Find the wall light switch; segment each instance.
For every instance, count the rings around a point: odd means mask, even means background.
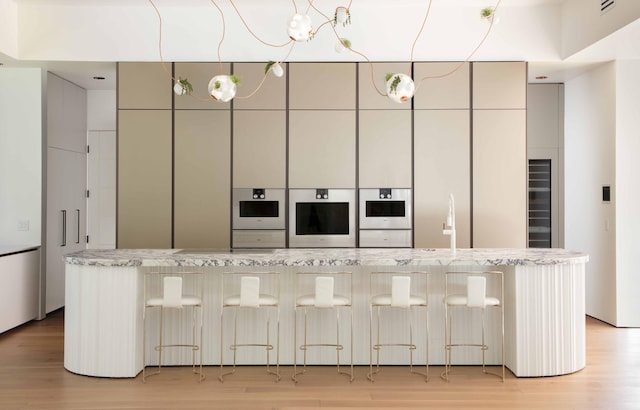
[[[20,231],[29,231],[29,220],[20,220],[19,222],[18,220],[17,230]]]

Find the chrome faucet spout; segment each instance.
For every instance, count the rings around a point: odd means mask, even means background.
[[[443,235],[450,235],[450,244],[451,252],[455,254],[456,250],[456,238],[455,215],[455,206],[453,194],[450,194],[449,199],[449,210],[446,222],[443,225]]]

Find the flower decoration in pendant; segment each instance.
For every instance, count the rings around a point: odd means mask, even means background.
[[[218,75],[213,77],[210,81],[208,85],[208,91],[212,98],[219,102],[228,102],[234,98],[236,94],[237,86],[239,80],[236,76],[230,75]]]
[[[387,74],[386,79],[386,87],[387,95],[393,102],[402,103],[409,101],[414,96],[415,90],[415,84],[411,77],[404,74]]]

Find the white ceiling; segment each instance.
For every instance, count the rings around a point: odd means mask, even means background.
[[[214,4],[218,4],[224,15],[225,35],[220,51],[222,61],[366,61],[410,61],[413,44],[427,8],[428,0],[351,0],[352,25],[336,28],[338,35],[349,39],[362,55],[348,52],[339,54],[334,51],[336,37],[328,24],[309,42],[297,44],[287,58],[288,48],[266,47],[249,34],[229,0],[171,0],[153,0],[162,18],[162,59],[166,61],[218,61],[218,44],[222,36],[222,19]],[[7,66],[41,66],[87,89],[115,89],[115,61],[159,61],[159,20],[150,0],[0,0],[0,9],[10,3],[17,11],[17,59],[5,55],[0,41],[0,61]],[[472,57],[471,61],[529,61],[529,81],[536,82],[535,77],[545,75],[548,82],[564,82],[604,61],[620,58],[640,59],[640,19],[565,60],[560,59],[562,6],[571,1],[599,2],[601,0],[501,0],[498,10],[500,24],[494,26],[487,39]],[[413,61],[458,61],[467,59],[486,33],[489,24],[478,17],[481,8],[495,4],[500,0],[433,0],[429,18],[416,44]],[[234,0],[235,4],[248,25],[261,38],[274,44],[288,41],[285,28],[293,12],[293,0]],[[315,0],[314,5],[331,19],[336,6],[349,4],[348,0]],[[309,13],[316,28],[325,20],[319,13],[311,9]],[[296,0],[299,12],[308,8],[308,0]],[[94,76],[107,77],[104,81],[93,80]]]

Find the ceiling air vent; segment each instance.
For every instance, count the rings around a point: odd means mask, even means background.
[[[600,0],[600,3],[601,15],[607,12],[612,9],[615,5],[615,0]]]

